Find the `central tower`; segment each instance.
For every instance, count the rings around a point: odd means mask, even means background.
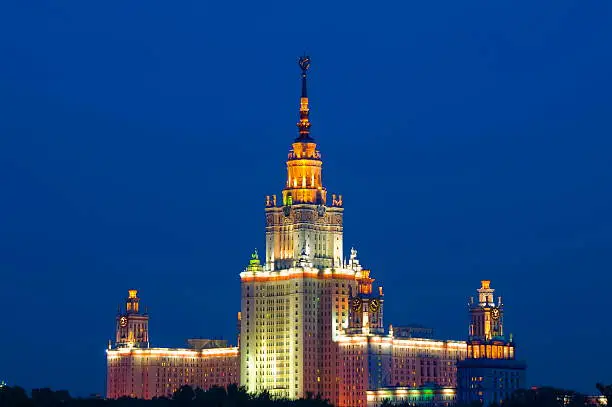
[[[334,403],[338,398],[340,383],[337,378],[337,345],[334,341],[348,325],[349,292],[357,292],[356,269],[351,261],[348,265],[343,262],[343,216],[342,197],[333,195],[330,204],[322,180],[322,159],[316,143],[310,133],[309,102],[307,91],[307,75],[310,65],[310,57],[304,56],[299,59],[302,87],[299,112],[298,135],[293,141],[287,160],[287,177],[281,200],[275,195],[267,195],[265,203],[266,229],[266,250],[263,265],[255,252],[247,268],[241,273],[241,317],[240,328],[241,384],[251,392],[269,391],[272,395],[294,398],[320,394]]]

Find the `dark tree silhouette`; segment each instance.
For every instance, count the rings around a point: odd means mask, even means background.
[[[393,403],[388,399],[384,399],[381,404],[381,407],[392,407],[393,405]]]
[[[196,398],[196,394],[192,387],[188,385],[184,385],[179,388],[173,395],[173,400],[177,403],[179,407],[189,407]]]
[[[513,393],[512,397],[503,404],[503,407],[585,407],[587,405],[587,398],[582,394],[571,390],[567,390],[550,387],[543,387],[541,388],[524,390],[518,390]]]
[[[5,407],[27,407],[35,405],[28,397],[28,396],[24,389],[20,387],[12,387],[4,386],[0,388],[0,406]]]
[[[32,395],[31,399],[37,407],[57,407],[71,400],[71,397],[68,391],[54,391],[48,388],[41,388],[32,390]]]

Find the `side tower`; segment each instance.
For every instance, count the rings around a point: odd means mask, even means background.
[[[350,307],[348,328],[346,330],[346,334],[362,334],[366,335],[371,334],[381,335],[384,334],[383,317],[383,307],[384,299],[382,287],[378,287],[378,293],[374,294],[372,288],[373,278],[370,278],[370,270],[359,270],[356,274],[358,285],[357,294],[350,293],[349,298],[349,303]],[[356,256],[356,251],[352,249],[351,257]]]
[[[129,289],[128,296],[125,301],[125,306],[123,310],[120,308],[116,318],[116,330],[115,343],[116,347],[124,347],[149,348],[149,332],[148,328],[149,318],[148,314],[140,312],[140,300],[136,289]]]
[[[495,290],[491,288],[489,280],[483,280],[479,289],[477,299],[470,297],[468,307],[470,316],[469,333],[467,344],[467,358],[457,364],[458,394],[458,401],[466,403],[479,402],[486,406],[494,403],[501,405],[503,401],[508,399],[515,390],[525,387],[525,381],[526,363],[515,360],[515,345],[511,335],[508,340],[504,335],[503,315],[504,311],[501,296],[495,302],[494,295]]]
[[[495,289],[490,288],[490,280],[482,280],[480,289],[477,289],[477,301],[474,301],[474,297],[470,297],[468,307],[470,315],[469,338],[471,345],[469,348],[476,358],[480,357],[481,343],[490,342],[495,338],[499,339],[503,339],[503,304],[500,296],[495,303],[494,294]],[[498,343],[492,344],[493,347],[489,348],[484,347],[485,357],[497,358],[501,358],[499,352],[503,353],[507,352],[506,358],[513,357],[514,353],[514,346],[511,342],[505,342],[505,348],[500,348]],[[486,354],[488,348],[490,351]]]
[[[338,372],[338,379],[341,385],[338,402],[334,405],[341,407],[367,407],[367,390],[388,387],[391,383],[392,351],[392,337],[385,334],[383,318],[383,300],[382,286],[374,291],[372,286],[374,279],[370,277],[370,270],[362,269],[356,257],[357,253],[356,249],[351,249],[351,255],[349,265],[356,270],[357,290],[349,293],[349,322],[344,334],[338,341],[340,368]]]
[[[298,135],[293,141],[287,160],[287,176],[280,200],[275,195],[267,196],[265,203],[266,239],[265,263],[255,253],[241,275],[240,349],[241,363],[241,384],[251,392],[269,391],[272,395],[294,398],[320,394],[334,403],[337,399],[340,383],[336,380],[337,358],[337,345],[334,341],[348,324],[348,291],[356,289],[355,270],[343,264],[343,205],[341,196],[333,196],[329,206],[327,193],[322,181],[322,157],[310,132],[309,103],[307,92],[307,73],[310,66],[310,58],[305,56],[299,59],[302,87],[299,112]]]

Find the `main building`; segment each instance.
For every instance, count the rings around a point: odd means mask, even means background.
[[[240,329],[237,348],[211,341],[190,341],[190,349],[150,348],[149,343],[148,315],[141,313],[136,290],[130,290],[125,308],[116,316],[116,338],[107,351],[107,397],[127,396],[149,398],[169,395],[183,383],[205,388],[237,383],[253,393],[266,391],[277,397],[297,398],[318,394],[340,407],[374,406],[387,399],[415,404],[450,405],[456,400],[457,362],[468,358],[480,358],[479,347],[472,341],[434,340],[430,331],[422,327],[386,327],[383,320],[384,296],[382,287],[374,287],[371,271],[362,267],[353,248],[347,261],[344,256],[343,237],[343,195],[332,194],[330,200],[322,179],[322,158],[310,129],[307,75],[311,59],[302,56],[299,61],[302,85],[297,136],[288,155],[286,183],[281,195],[268,195],[265,201],[266,245],[263,263],[256,251],[240,276],[241,286]],[[514,359],[514,345],[508,340],[500,352],[509,359]]]

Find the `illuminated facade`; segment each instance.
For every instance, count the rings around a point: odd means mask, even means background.
[[[117,315],[115,344],[107,350],[107,396],[111,398],[126,396],[149,398],[168,395],[184,384],[207,388],[238,383],[252,393],[267,391],[272,395],[291,399],[319,394],[338,407],[374,407],[387,398],[394,402],[445,407],[456,400],[457,363],[467,358],[481,361],[485,357],[498,360],[514,359],[513,341],[500,341],[503,331],[501,302],[493,304],[493,292],[486,281],[479,292],[479,302],[471,305],[470,341],[435,340],[431,329],[420,326],[384,327],[384,296],[382,286],[374,289],[371,271],[362,267],[355,249],[351,249],[348,261],[343,257],[343,201],[341,195],[331,195],[330,201],[322,180],[322,157],[311,134],[310,110],[307,86],[308,56],[299,60],[302,71],[302,91],[299,110],[298,135],[293,142],[286,162],[287,176],[281,196],[267,195],[265,202],[265,253],[261,258],[256,250],[245,269],[240,273],[241,287],[238,346],[191,340],[189,349],[149,348],[148,314],[141,312],[137,292],[130,289],[124,312]]]
[[[156,397],[169,396],[182,385],[187,384],[205,389],[215,386],[226,386],[239,381],[239,356],[237,347],[227,347],[226,341],[197,340],[189,340],[190,349],[149,348],[148,323],[149,315],[140,312],[137,290],[130,290],[124,311],[117,314],[116,321],[116,334],[114,347],[111,343],[107,352],[107,378],[106,397],[111,398],[130,397],[148,399]]]
[[[489,280],[483,280],[480,287],[477,291],[478,295],[476,301],[471,297],[468,306],[470,317],[469,335],[467,343],[468,350],[467,358],[458,364],[458,399],[465,403],[479,402],[487,406],[492,403],[500,405],[503,401],[508,399],[514,391],[525,387],[525,380],[526,364],[515,359],[515,344],[511,336],[508,340],[504,335],[503,315],[504,311],[501,296],[495,302],[494,293]]]
[[[304,57],[299,60],[302,71],[302,92],[300,103],[299,135],[294,141],[287,160],[287,178],[281,201],[274,195],[267,197],[265,206],[266,224],[266,241],[265,264],[261,264],[254,258],[241,275],[241,336],[240,340],[241,366],[241,383],[251,392],[269,391],[273,395],[294,398],[302,397],[310,393],[323,395],[331,400],[337,400],[340,384],[336,379],[337,350],[335,340],[347,325],[349,292],[356,289],[355,269],[342,261],[343,245],[343,209],[341,196],[333,196],[328,206],[327,193],[322,181],[322,159],[314,139],[310,136],[309,105],[306,83],[310,59]]]

